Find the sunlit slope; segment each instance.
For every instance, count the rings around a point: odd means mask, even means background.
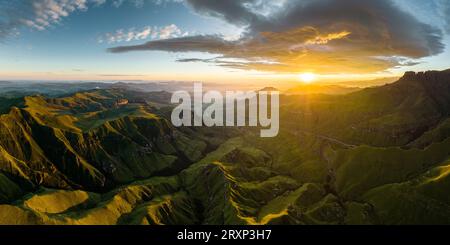
[[[14,108],[0,119],[0,224],[450,224],[449,176],[450,142],[448,127],[450,98],[448,72],[407,75],[397,83],[338,96],[314,95],[281,96],[280,134],[273,138],[259,138],[259,129],[241,128],[173,128],[169,121],[171,108],[166,93],[147,94],[116,89],[85,92],[62,98],[26,97],[22,107]]]
[[[192,165],[178,174],[170,177],[154,177],[127,185],[103,194],[81,191],[68,191],[45,189],[24,196],[10,204],[0,205],[0,223],[47,224],[343,224],[347,216],[346,209],[347,204],[342,203],[337,195],[330,193],[326,186],[325,173],[319,173],[315,176],[308,176],[305,180],[314,178],[318,183],[303,182],[301,177],[290,174],[279,160],[274,160],[264,151],[266,147],[256,148],[247,143],[243,138],[232,138],[200,161]]]
[[[423,150],[382,149],[367,147],[349,149],[328,143],[317,137],[307,136],[302,137],[286,134],[279,138],[264,140],[252,135],[231,139],[198,161],[172,177],[151,177],[147,180],[133,183],[102,194],[91,192],[41,189],[33,194],[24,195],[19,192],[14,202],[0,206],[2,223],[73,224],[382,224],[447,223],[449,216],[447,209],[448,203],[448,167],[441,158],[449,153],[437,150],[441,147],[449,149],[448,142],[437,143]],[[303,149],[299,151],[281,151],[275,147],[283,142],[293,149]],[[285,159],[298,159],[297,163],[285,163]],[[271,155],[277,151],[277,158]]]
[[[384,185],[373,189],[368,192],[362,197],[364,201],[372,204],[380,220],[380,223],[387,224],[449,224],[450,212],[450,201],[448,193],[450,186],[450,168],[447,161],[433,168],[415,178],[402,182]]]
[[[104,194],[98,194],[81,191],[60,191],[44,189],[35,194],[26,196],[21,201],[17,201],[15,206],[7,205],[0,205],[0,217],[1,223],[14,224],[100,224],[104,225],[113,224],[170,224],[195,222],[195,216],[192,212],[192,205],[185,192],[180,189],[175,176],[165,178],[156,178],[145,181],[133,183]]]
[[[293,130],[298,130],[312,132],[335,138],[350,144],[364,144],[383,147],[390,146],[403,146],[415,140],[426,132],[434,128],[448,118],[450,114],[450,71],[428,72],[421,74],[406,75],[395,83],[375,88],[370,88],[343,96],[317,95],[293,96],[285,97],[281,114],[290,119],[284,121],[284,125],[289,127]]]
[[[57,99],[46,99],[42,97],[26,97],[25,109],[13,108],[9,114],[0,117],[0,151],[0,169],[32,185],[39,185],[56,188],[81,188],[89,190],[104,190],[119,184],[149,177],[157,173],[166,174],[185,166],[190,160],[194,161],[200,159],[206,143],[194,140],[187,148],[185,136],[180,133],[175,132],[168,121],[152,113],[152,107],[144,103],[131,103],[121,106],[115,104],[123,96],[116,91],[100,91],[91,93],[77,94],[72,97]]]
[[[350,198],[356,198],[361,194],[372,188],[385,184],[402,182],[419,175],[441,163],[450,156],[450,138],[442,142],[435,143],[424,149],[379,148],[364,146],[348,150],[338,151],[335,161],[337,172],[336,186],[339,192],[344,196]]]

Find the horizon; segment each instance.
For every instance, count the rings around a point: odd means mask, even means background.
[[[329,85],[352,88],[362,88],[382,86],[388,84],[398,81],[403,76],[391,76],[393,77],[371,78],[364,80],[345,80],[338,82],[331,80],[317,80],[311,83],[308,83],[296,81],[290,81],[274,84],[270,82],[263,82],[255,84],[246,83],[238,85],[230,82],[211,82],[174,80],[56,80],[58,79],[50,80],[12,80],[0,79],[0,83],[5,82],[5,83],[20,84],[20,83],[29,84],[86,84],[90,83],[113,84],[118,84],[122,83],[127,84],[143,85],[150,84],[168,85],[201,83],[208,87],[223,86],[237,86],[257,89],[262,88],[273,87],[279,89],[287,89],[305,86],[331,86]]]

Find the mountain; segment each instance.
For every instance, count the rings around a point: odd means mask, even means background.
[[[279,91],[277,88],[273,87],[265,87],[257,91],[260,92],[272,92],[276,91],[280,92]]]
[[[0,96],[0,114],[8,113],[13,106],[19,106],[23,105],[23,98],[19,97],[4,97]]]
[[[332,85],[312,84],[304,84],[290,89],[285,92],[287,94],[292,95],[313,94],[320,94],[339,95],[346,94],[354,92],[361,90],[360,88],[354,87],[349,87],[337,85]]]
[[[306,96],[291,96],[285,100],[289,102],[282,109],[293,118],[287,122],[302,122],[297,127],[303,130],[318,132],[351,144],[365,144],[383,147],[388,146],[402,146],[411,142],[426,132],[435,127],[447,118],[450,112],[450,92],[448,71],[442,72],[432,72],[420,73],[412,75],[408,73],[396,83],[374,88],[367,88],[357,92],[339,96],[315,96],[314,98]]]
[[[342,86],[355,87],[364,88],[381,86],[393,83],[397,81],[398,81],[399,77],[386,77],[382,78],[378,78],[369,80],[362,80],[344,81],[337,83]]]
[[[0,224],[449,224],[450,218],[450,133],[449,129],[450,101],[450,72],[407,73],[396,83],[340,95],[317,94],[313,96],[302,94],[280,96],[280,134],[273,138],[259,138],[259,128],[239,128],[173,127],[169,120],[172,107],[169,92],[140,92],[123,88],[97,89],[54,98],[39,96],[27,96],[19,106],[14,106],[0,118]]]

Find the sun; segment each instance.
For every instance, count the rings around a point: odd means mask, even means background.
[[[316,75],[312,73],[303,73],[299,75],[299,80],[300,80],[304,83],[308,84],[314,82],[315,78],[316,80]]]

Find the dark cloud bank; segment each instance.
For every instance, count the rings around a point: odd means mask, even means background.
[[[234,25],[245,28],[245,32],[239,40],[230,41],[218,36],[193,36],[163,40],[151,41],[141,45],[131,46],[122,46],[109,49],[113,54],[132,51],[157,50],[172,52],[181,52],[196,51],[220,55],[223,59],[230,58],[245,60],[245,62],[226,62],[227,66],[243,69],[250,69],[281,72],[292,72],[306,70],[325,73],[346,72],[373,72],[380,71],[400,65],[416,64],[416,62],[404,62],[405,59],[417,59],[438,54],[444,51],[443,34],[440,29],[420,22],[413,16],[401,10],[389,0],[286,0],[284,5],[269,13],[261,13],[259,7],[272,1],[256,0],[186,0],[187,4],[197,13],[222,19]],[[202,60],[193,58],[181,60],[198,62]],[[223,65],[219,57],[216,62]],[[210,58],[204,62],[211,62]]]

